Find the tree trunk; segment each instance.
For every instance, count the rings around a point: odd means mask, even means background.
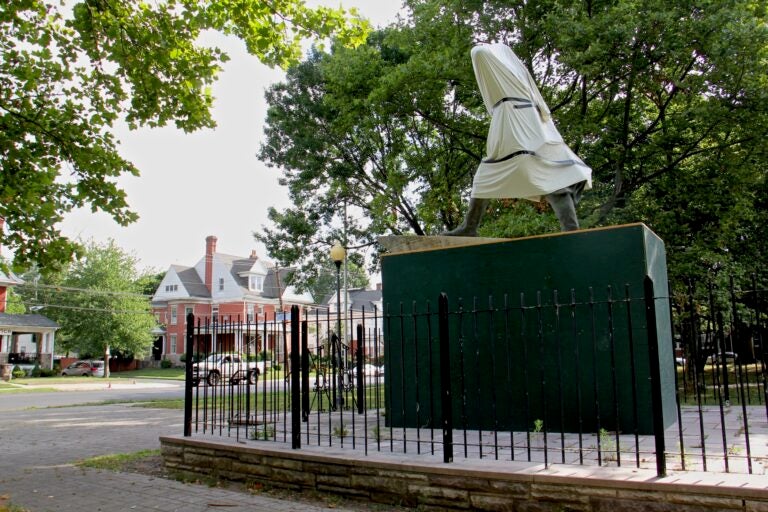
[[[110,358],[110,349],[109,345],[105,345],[104,358],[104,373],[103,377],[107,379],[110,375],[110,370],[109,366]]]

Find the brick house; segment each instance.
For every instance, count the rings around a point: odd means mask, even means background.
[[[204,328],[195,338],[196,350],[203,352],[244,351],[247,344],[251,344],[250,351],[272,350],[281,353],[285,342],[272,336],[262,341],[257,335],[247,340],[245,332],[251,331],[243,326],[253,326],[253,333],[260,322],[273,321],[296,305],[303,308],[313,303],[309,293],[299,294],[289,283],[291,269],[278,267],[269,261],[259,258],[254,250],[248,257],[228,255],[216,252],[217,237],[207,236],[204,256],[193,268],[173,264],[166,273],[152,299],[153,312],[160,326],[154,333],[156,337],[153,356],[157,361],[165,357],[177,365],[185,349],[186,317],[191,311]],[[214,319],[217,324],[216,329],[204,327],[213,324]]]

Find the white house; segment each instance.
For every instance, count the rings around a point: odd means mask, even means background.
[[[0,270],[0,364],[17,364],[25,366],[33,366],[37,364],[42,368],[52,369],[55,338],[55,332],[60,327],[57,323],[40,314],[10,314],[5,312],[7,292],[9,288],[23,283],[23,281],[11,273],[6,274]]]

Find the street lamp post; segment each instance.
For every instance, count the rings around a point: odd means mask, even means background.
[[[343,387],[342,383],[341,352],[341,309],[340,292],[341,288],[340,281],[340,267],[346,256],[346,251],[338,240],[330,250],[330,256],[336,267],[337,272],[337,324],[336,341],[332,343],[331,349],[332,365],[332,397],[334,410],[338,406],[343,406],[343,402],[342,391]],[[339,367],[338,376],[337,381],[337,366]],[[337,395],[337,387],[338,389],[338,398]]]

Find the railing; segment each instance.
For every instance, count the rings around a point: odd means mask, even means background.
[[[36,354],[24,353],[14,353],[12,352],[8,354],[8,363],[11,364],[30,365],[34,365],[38,363],[38,359]]]
[[[705,288],[702,296],[692,287],[681,302],[653,295],[652,282],[645,290],[597,293],[591,290],[568,292],[567,298],[518,295],[467,302],[440,296],[437,309],[430,304],[390,305],[385,312],[349,311],[343,318],[320,308],[303,314],[295,307],[288,321],[259,318],[255,324],[229,319],[188,319],[185,435],[231,436],[246,442],[288,442],[295,449],[310,445],[439,457],[447,464],[457,457],[656,469],[660,476],[673,469],[763,474],[767,453],[766,361],[762,343],[765,326],[764,292],[755,286],[741,291],[734,283],[720,296]],[[221,380],[203,378],[193,387],[192,359],[206,359],[218,346],[242,353],[244,359],[257,363],[258,378],[228,378],[239,369],[250,369],[233,362]]]

